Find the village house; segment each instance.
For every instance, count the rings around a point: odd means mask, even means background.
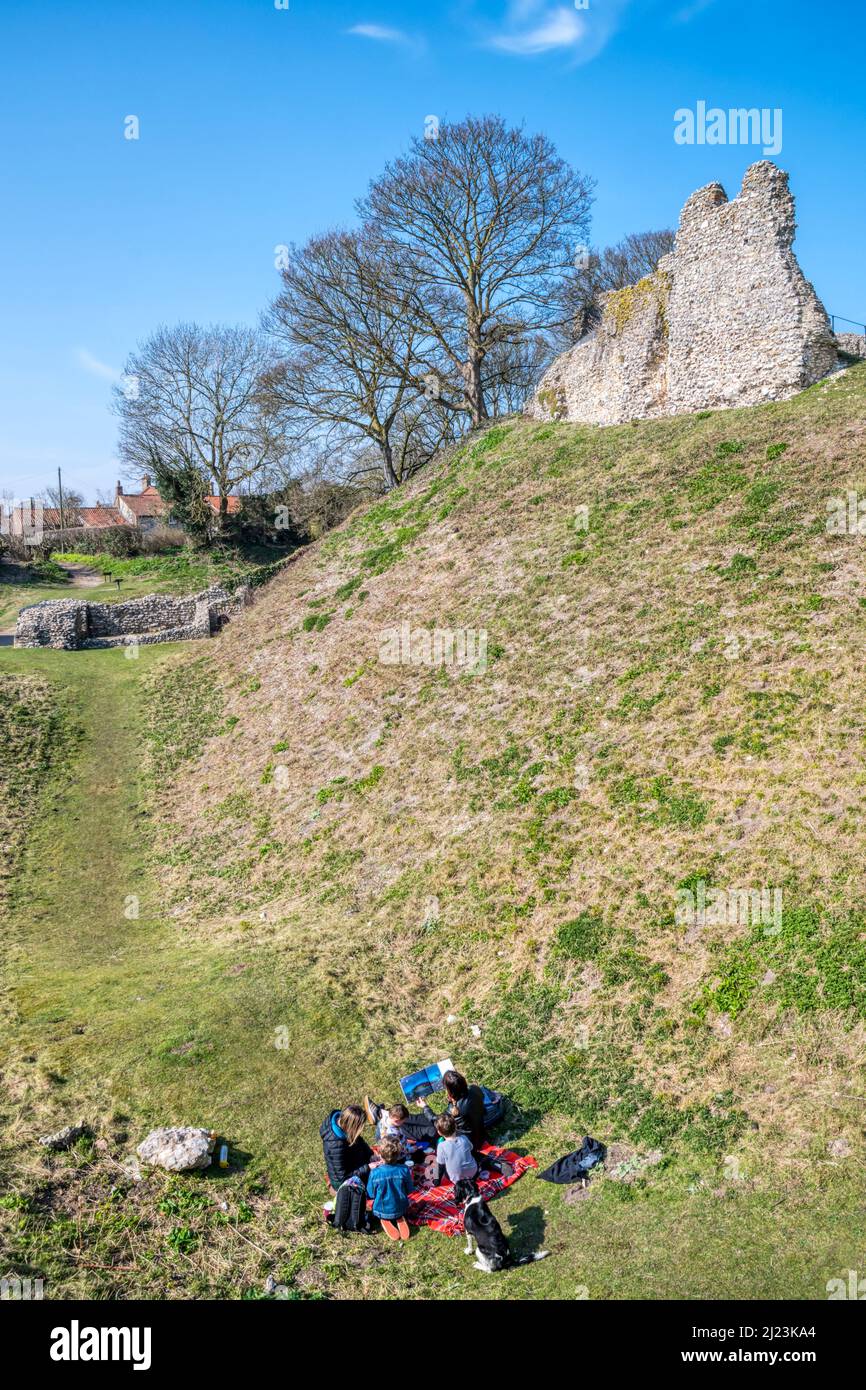
[[[182,533],[182,526],[169,515],[169,505],[161,496],[149,475],[143,475],[138,492],[125,492],[120,481],[116,482],[114,505],[87,506],[64,508],[62,516],[59,508],[45,505],[32,498],[9,509],[6,519],[10,535],[24,538],[37,533],[51,535],[78,529],[89,531],[120,527],[132,527],[145,534],[165,526]],[[228,515],[236,515],[241,509],[241,498],[232,494],[228,499]],[[219,516],[220,498],[209,494],[205,499],[216,520]]]
[[[57,534],[74,529],[98,530],[116,527],[127,523],[113,508],[101,505],[64,508],[62,515],[59,508],[44,505],[39,501],[31,498],[26,502],[10,506],[4,516],[5,528],[11,536],[21,538],[34,537],[39,533]]]
[[[146,473],[141,480],[141,490],[137,493],[125,493],[120,482],[116,482],[115,506],[123,524],[134,526],[144,532],[151,531],[158,527],[169,526],[176,529],[180,525],[169,516],[169,507]],[[219,496],[209,494],[205,499],[215,518],[219,516]],[[233,515],[240,511],[241,498],[233,495],[228,497],[228,514]]]
[[[175,527],[179,525],[168,515],[169,507],[146,474],[141,481],[141,490],[137,493],[125,493],[119,480],[116,484],[115,497],[115,510],[121,524],[125,524],[146,532],[165,526]]]

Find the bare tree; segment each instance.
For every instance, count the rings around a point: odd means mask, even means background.
[[[45,487],[39,495],[39,499],[48,507],[58,512],[58,517],[62,512],[65,526],[80,526],[80,510],[84,503],[83,494],[73,489],[63,488],[62,493],[58,487],[53,485]]]
[[[633,285],[646,276],[655,272],[662,257],[674,250],[675,234],[673,228],[630,234],[618,243],[586,254],[586,265],[578,267],[562,288],[561,298],[563,326],[558,336],[558,347],[571,345],[599,322],[605,294]]]
[[[673,228],[629,234],[615,246],[607,247],[601,254],[601,271],[602,289],[609,290],[624,288],[655,272],[661,259],[674,250],[676,233]]]
[[[573,266],[576,246],[586,242],[593,183],[563,162],[546,136],[508,127],[500,116],[485,116],[441,125],[436,140],[413,139],[409,153],[388,165],[357,209],[390,251],[391,270],[412,318],[448,365],[452,392],[443,392],[443,404],[467,414],[474,428],[488,418],[491,403],[485,370],[493,353],[502,367],[502,349],[555,322],[557,311],[557,289]]]
[[[369,475],[372,458],[387,491],[400,484],[428,460],[455,431],[450,414],[443,406],[440,375],[433,370],[428,333],[412,312],[412,300],[419,286],[408,274],[397,284],[388,272],[386,250],[367,231],[352,232],[331,231],[292,251],[282,273],[283,287],[264,319],[281,361],[265,378],[265,391],[295,443],[314,461],[326,454],[339,461],[338,473],[351,482]]]
[[[549,333],[535,333],[516,340],[497,344],[490,352],[485,361],[485,393],[491,415],[497,417],[521,411],[554,354]]]
[[[184,322],[172,328],[161,327],[129,357],[113,400],[120,419],[120,456],[129,467],[140,471],[152,466],[156,457],[168,468],[175,460],[180,467],[197,469],[219,499],[219,528],[224,528],[231,492],[260,475],[284,451],[285,443],[260,389],[261,379],[274,360],[261,333],[245,327],[216,326],[206,327]]]

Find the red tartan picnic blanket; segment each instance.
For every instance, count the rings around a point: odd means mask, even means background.
[[[415,1225],[427,1225],[450,1236],[459,1235],[463,1233],[463,1214],[454,1201],[454,1190],[452,1182],[448,1181],[438,1186],[417,1189],[411,1194],[407,1217],[408,1221]],[[487,1143],[479,1151],[510,1165],[508,1174],[485,1174],[477,1179],[479,1192],[483,1199],[488,1200],[516,1182],[531,1168],[537,1168],[537,1161],[532,1155],[520,1156],[513,1152]]]

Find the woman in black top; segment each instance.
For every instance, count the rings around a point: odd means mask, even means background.
[[[363,1110],[358,1105],[349,1105],[341,1111],[333,1110],[322,1124],[320,1131],[329,1185],[333,1193],[350,1177],[355,1174],[364,1182],[368,1174],[372,1151],[361,1134],[367,1119]]]
[[[476,1085],[469,1085],[463,1075],[455,1071],[447,1071],[442,1078],[449,1100],[448,1111],[456,1120],[458,1133],[469,1137],[473,1150],[477,1152],[487,1139],[484,1123],[484,1099],[482,1089]]]

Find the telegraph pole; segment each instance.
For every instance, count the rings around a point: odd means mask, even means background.
[[[59,500],[60,522],[61,548],[65,550],[64,537],[63,498],[61,476],[61,470],[58,465],[57,475],[58,473],[58,494]]]

